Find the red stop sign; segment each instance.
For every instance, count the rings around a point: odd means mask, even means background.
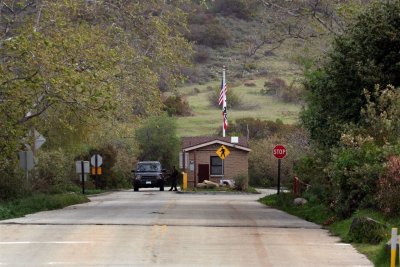
[[[285,158],[287,154],[286,153],[286,148],[282,145],[276,145],[273,150],[273,154],[276,158],[280,159]]]

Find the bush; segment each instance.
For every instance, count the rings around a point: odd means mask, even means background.
[[[202,45],[214,48],[228,46],[232,38],[230,33],[228,32],[226,28],[219,24],[216,20],[211,23],[205,24],[194,24],[190,25],[190,34],[187,36],[188,40],[194,42],[199,45]]]
[[[243,104],[239,96],[233,92],[234,91],[228,89],[227,92],[227,105],[228,109],[239,109],[242,105]],[[220,90],[220,88],[215,88],[214,90],[210,92],[208,98],[210,102],[211,106],[218,107],[219,107],[218,102]]]
[[[253,186],[264,186],[277,185],[277,176],[278,163],[277,159],[273,156],[272,151],[276,144],[282,143],[282,139],[280,139],[275,136],[274,137],[266,139],[252,141],[250,144],[252,151],[249,156],[249,172],[250,184]],[[285,159],[282,163],[281,168],[281,182],[283,183],[288,180],[292,181],[293,174],[292,170],[293,164],[293,155],[295,154],[290,153]],[[289,146],[285,147],[290,150]]]
[[[348,235],[350,239],[350,242],[364,243],[377,244],[381,242],[384,238],[386,234],[386,229],[385,225],[374,220],[368,217],[355,217],[352,222],[349,231]]]
[[[74,161],[72,156],[62,149],[56,150],[39,150],[37,154],[38,162],[35,169],[34,168],[32,183],[32,188],[36,191],[44,193],[61,193],[66,191],[68,187],[70,187],[72,179],[76,177],[76,174],[74,168]]]
[[[0,173],[0,200],[7,200],[14,199],[28,195],[31,193],[27,186],[26,176],[23,172],[16,169],[9,167],[3,169]]]
[[[264,83],[264,87],[260,92],[261,94],[272,95],[285,102],[293,103],[297,103],[301,101],[303,97],[303,91],[300,87],[296,86],[294,81],[289,85],[287,85],[286,81],[283,80],[279,78],[275,78],[273,79]]]
[[[187,101],[180,96],[169,96],[164,102],[165,108],[164,106],[164,110],[168,113],[169,116],[177,115],[178,116],[190,116],[191,114],[191,110]]]
[[[359,208],[375,208],[376,204],[372,197],[377,191],[377,182],[383,170],[384,154],[384,149],[380,146],[367,142],[360,146],[352,147],[343,147],[338,149],[334,154],[333,159],[327,168],[327,174],[331,177],[333,184],[333,189],[337,199],[334,203],[334,207],[339,217],[345,218],[351,216],[353,212]]]
[[[235,190],[242,191],[246,191],[248,188],[248,177],[245,175],[242,174],[234,177],[235,185]]]
[[[197,49],[195,54],[194,55],[194,59],[195,63],[205,63],[209,60],[210,56],[210,54],[206,49],[205,47],[201,46],[197,46]]]
[[[214,6],[213,11],[216,13],[220,13],[225,16],[231,16],[235,17],[239,19],[247,20],[251,20],[256,14],[256,13],[259,9],[259,5],[258,1],[252,0],[216,0]]]
[[[312,202],[329,203],[333,200],[333,194],[331,187],[332,183],[329,176],[324,172],[324,169],[330,160],[330,154],[323,151],[314,151],[313,154],[303,157],[296,162],[294,169],[296,176],[303,182],[310,185],[307,191],[303,184],[300,187],[300,193],[304,192],[303,196]]]
[[[378,185],[377,199],[379,204],[379,207],[382,212],[388,216],[396,216],[400,215],[400,156],[391,156],[386,164],[384,173],[379,180]]]

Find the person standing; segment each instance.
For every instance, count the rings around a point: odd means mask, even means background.
[[[174,187],[174,191],[177,191],[177,186],[178,172],[175,167],[174,165],[172,171],[172,172],[170,176],[171,178],[171,188],[168,190],[171,191],[173,190]]]

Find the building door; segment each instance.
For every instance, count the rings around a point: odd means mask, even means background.
[[[201,183],[205,180],[209,180],[209,164],[199,164],[198,167],[198,182]]]

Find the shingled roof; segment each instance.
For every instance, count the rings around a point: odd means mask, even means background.
[[[185,149],[203,144],[206,144],[210,142],[218,140],[227,143],[231,143],[231,137],[224,137],[202,136],[199,136],[195,137],[183,137],[182,140],[182,149]],[[246,148],[250,147],[248,145],[247,138],[243,137],[239,137],[239,142],[235,144]]]

